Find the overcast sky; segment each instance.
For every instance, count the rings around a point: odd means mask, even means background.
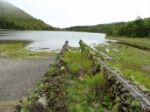
[[[54,26],[59,27],[65,27],[79,25],[91,25],[105,23],[115,22],[132,20],[136,19],[137,16],[146,17],[150,17],[150,0],[3,0],[9,2],[15,5],[24,10],[33,16],[39,19],[39,18],[43,20],[47,23]]]

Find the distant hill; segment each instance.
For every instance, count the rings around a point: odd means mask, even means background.
[[[9,3],[5,2],[1,0],[0,1],[0,16],[7,17],[13,17],[11,16],[18,18],[33,18],[33,17],[22,10],[16,7]]]
[[[114,36],[119,36],[136,37],[150,37],[150,18],[144,18],[146,19],[138,18],[134,21],[124,22],[119,22],[106,24],[102,24],[90,26],[75,26],[63,29],[63,30],[74,31],[93,32],[106,33],[107,35]]]
[[[55,30],[55,28],[45,23],[41,20],[35,18],[30,15],[24,11],[11,4],[4,1],[0,0],[0,29],[9,29],[26,30]]]

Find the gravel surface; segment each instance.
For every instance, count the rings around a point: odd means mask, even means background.
[[[9,101],[18,100],[30,94],[32,90],[40,80],[45,73],[46,73],[49,68],[50,64],[53,64],[55,60],[55,57],[51,57],[52,58],[29,59],[10,59],[0,58],[0,101]]]

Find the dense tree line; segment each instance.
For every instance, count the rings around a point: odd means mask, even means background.
[[[42,21],[34,18],[24,18],[8,17],[0,17],[0,29],[10,29],[25,30],[55,30],[55,28],[51,26],[48,25]]]
[[[92,26],[77,26],[64,29],[64,30],[77,31],[93,32],[97,32],[106,33],[108,35],[119,36],[136,37],[150,37],[150,18],[143,19],[139,17],[134,21],[126,22],[113,23],[109,24],[103,24]]]

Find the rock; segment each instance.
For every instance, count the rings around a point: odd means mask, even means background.
[[[60,69],[61,71],[65,71],[65,67],[63,66],[61,66]]]
[[[45,108],[47,105],[48,105],[46,96],[44,94],[44,96],[39,98],[38,101],[38,103],[42,104]]]

